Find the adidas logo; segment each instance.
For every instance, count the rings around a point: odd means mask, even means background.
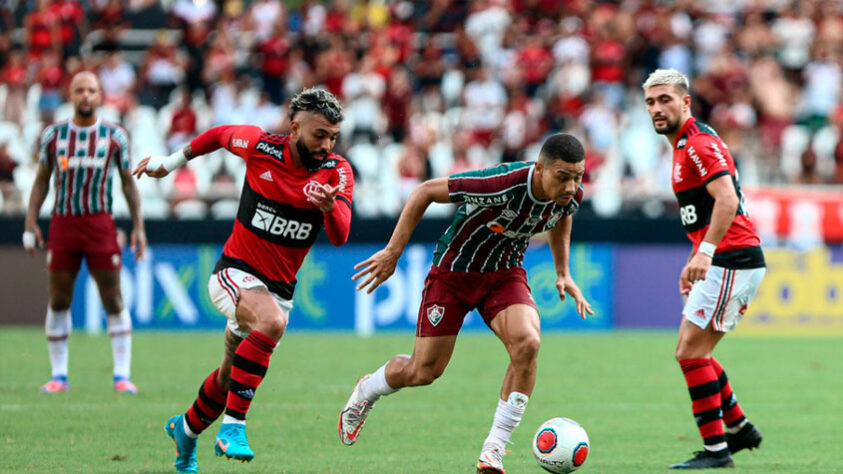
[[[254,392],[255,393],[253,389],[249,388],[250,389],[237,391],[235,393],[241,397],[246,400],[252,400],[254,396]]]
[[[267,170],[259,176],[262,179],[272,182],[274,182],[272,175],[269,170]]]

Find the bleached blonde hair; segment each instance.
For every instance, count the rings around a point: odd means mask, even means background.
[[[671,85],[678,86],[686,94],[690,88],[690,84],[688,78],[680,72],[674,69],[658,69],[650,74],[642,86],[644,90],[654,86],[665,85]]]

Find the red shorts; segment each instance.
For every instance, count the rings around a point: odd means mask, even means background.
[[[417,324],[417,337],[456,335],[460,330],[466,315],[476,307],[488,326],[496,315],[513,304],[525,304],[536,308],[527,280],[526,271],[520,267],[488,273],[474,272],[452,272],[433,266],[426,279]]]
[[[91,215],[82,216],[62,215],[53,215],[50,223],[47,244],[47,265],[49,271],[77,271],[81,264],[81,260],[84,255],[89,269],[94,270],[119,270],[121,266],[121,251],[117,242],[116,227],[112,218],[109,213],[98,213]]]

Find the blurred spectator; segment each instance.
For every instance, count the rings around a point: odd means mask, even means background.
[[[198,180],[196,174],[190,166],[181,166],[173,171],[173,184],[172,193],[170,197],[173,208],[179,203],[183,201],[194,200],[198,198]]]
[[[464,94],[465,106],[465,118],[464,125],[473,132],[476,140],[487,147],[491,142],[498,124],[503,120],[507,101],[507,93],[501,83],[490,75],[486,68],[480,70],[476,79],[466,85]]]
[[[817,170],[817,157],[811,146],[808,146],[802,154],[800,161],[800,171],[795,180],[796,184],[822,184],[823,181]]]
[[[210,86],[210,103],[213,113],[213,119],[212,123],[214,126],[234,123],[237,118],[236,114],[238,90],[233,71],[230,69],[223,69],[220,73],[218,81]]]
[[[167,143],[168,151],[171,153],[183,146],[197,134],[197,119],[196,114],[191,106],[191,94],[189,90],[184,90],[179,96],[179,100],[172,114],[171,122],[167,134]]]
[[[134,70],[130,64],[123,59],[122,55],[118,52],[113,52],[108,55],[106,60],[100,68],[98,72],[101,84],[103,95],[103,103],[114,107],[122,114],[126,112],[127,108],[131,105],[133,100],[136,82],[136,76]]]
[[[420,147],[414,144],[406,142],[403,151],[397,162],[399,181],[399,190],[402,203],[406,201],[413,190],[422,182],[430,178],[431,172],[429,163],[426,152]]]
[[[627,57],[624,43],[616,36],[616,32],[608,25],[596,31],[596,40],[591,51],[592,56],[591,61],[592,67],[591,74],[594,90],[604,97],[609,106],[616,109],[621,109],[624,103],[625,95],[624,80],[626,76],[626,67],[625,62]]]
[[[53,0],[50,9],[58,20],[59,24],[60,38],[63,50],[63,57],[78,56],[82,40],[88,33],[90,28],[88,22],[87,17],[80,1],[76,0]]]
[[[405,68],[397,68],[392,73],[387,84],[387,89],[383,99],[383,106],[387,121],[388,132],[395,143],[402,143],[407,134],[409,111],[410,104],[413,99],[409,73]]]
[[[23,125],[24,112],[28,80],[27,67],[23,54],[18,51],[12,51],[10,55],[7,63],[2,70],[2,81],[6,85],[7,89],[5,104],[3,111],[3,120],[13,122],[19,125]]]
[[[367,57],[363,59],[359,71],[353,72],[346,76],[342,84],[342,92],[344,99],[344,107],[346,111],[346,118],[352,126],[352,140],[363,137],[370,143],[375,143],[380,132],[381,124],[377,122],[380,116],[381,100],[384,95],[386,84],[384,78],[373,70],[373,60]]]
[[[143,63],[140,70],[140,103],[159,109],[170,102],[170,95],[177,86],[183,82],[187,66],[187,58],[175,45],[167,31],[161,29],[156,36],[155,43],[147,49]]]
[[[841,64],[838,53],[830,46],[823,46],[818,48],[817,57],[805,66],[802,72],[805,83],[803,95],[804,111],[809,126],[812,130],[816,130],[826,125],[829,117],[836,105],[840,103],[841,93],[841,83],[843,83],[843,72],[841,72]]]
[[[793,2],[792,6],[783,10],[773,24],[772,31],[778,41],[779,48],[778,55],[781,65],[788,70],[796,71],[803,67],[810,59],[810,50],[815,34],[815,28],[814,23],[807,15],[805,6],[801,6],[802,2]]]
[[[290,67],[290,43],[283,18],[279,18],[273,26],[271,33],[257,45],[257,60],[261,75],[263,91],[267,93],[272,102],[279,105],[284,103],[284,81]]]
[[[218,31],[214,36],[211,44],[204,54],[204,64],[202,72],[202,78],[205,85],[206,89],[212,87],[220,78],[224,74],[234,76],[236,70],[234,61],[235,51],[231,39],[226,35]]]
[[[369,0],[358,0],[352,8],[350,17],[353,23],[355,23],[366,30],[378,30],[385,27],[390,18],[390,13],[388,7],[381,1],[372,2]]]
[[[25,49],[28,55],[28,60],[38,60],[45,51],[55,48],[61,48],[61,43],[59,19],[50,8],[49,0],[37,0],[35,10],[29,13],[24,17],[25,37]]]
[[[353,59],[344,39],[340,36],[333,36],[329,40],[330,44],[329,48],[318,55],[316,62],[316,74],[318,83],[323,84],[326,89],[338,97],[342,97],[342,84],[345,76],[353,70]]]
[[[59,55],[56,51],[50,51],[45,53],[39,70],[37,76],[37,81],[41,87],[40,99],[38,105],[41,121],[45,123],[49,123],[53,122],[53,115],[56,109],[61,105],[64,100],[61,90],[65,80],[65,73]]]
[[[282,2],[271,0],[255,0],[250,7],[249,15],[252,23],[256,41],[259,43],[265,42],[278,31],[278,26],[285,24],[284,12]]]
[[[13,174],[14,170],[18,165],[11,157],[8,152],[8,147],[6,143],[0,143],[0,193],[2,193],[2,208],[0,212],[5,215],[20,215],[23,211],[20,192],[15,184]]]
[[[525,85],[527,94],[531,97],[535,96],[538,88],[544,84],[554,63],[554,59],[551,53],[543,44],[541,37],[531,35],[527,38],[525,47],[519,51],[517,61],[515,65],[521,72],[524,85]]]

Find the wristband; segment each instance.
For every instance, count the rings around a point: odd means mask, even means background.
[[[150,161],[148,162],[147,169],[151,171],[154,171],[158,169],[163,165],[165,169],[168,173],[183,165],[188,161],[182,150],[179,150],[166,157],[160,156],[154,156],[150,157]]]
[[[706,255],[712,258],[714,257],[716,247],[714,244],[707,242],[703,241],[699,246],[697,252],[701,254]]]
[[[36,243],[35,233],[30,231],[25,231],[22,236],[22,243],[25,249],[29,250],[34,248]]]

